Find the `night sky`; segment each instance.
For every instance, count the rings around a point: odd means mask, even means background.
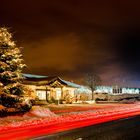
[[[23,71],[26,73],[45,75],[56,75],[68,80],[80,83],[83,81],[86,74],[92,72],[100,75],[104,84],[109,85],[116,84],[121,85],[136,86],[140,85],[140,1],[138,0],[97,0],[6,0],[0,2],[0,26],[10,27],[10,30],[13,34],[18,46],[23,47],[23,56],[28,67]]]

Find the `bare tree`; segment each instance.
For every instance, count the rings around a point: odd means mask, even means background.
[[[94,91],[96,90],[97,86],[99,86],[101,83],[101,78],[99,77],[100,76],[92,73],[88,73],[86,76],[86,85],[91,89],[92,95],[92,100],[94,100]]]

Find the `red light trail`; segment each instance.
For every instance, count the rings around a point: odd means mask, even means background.
[[[82,127],[92,125],[98,124],[111,121],[116,120],[123,118],[126,118],[131,116],[140,115],[140,104],[136,104],[132,105],[119,107],[115,107],[110,109],[104,109],[106,110],[101,109],[97,111],[92,112],[88,112],[76,114],[68,114],[60,116],[59,115],[58,121],[56,121],[56,117],[54,121],[52,119],[51,123],[40,122],[36,122],[36,126],[34,123],[34,125],[32,124],[28,126],[14,128],[10,127],[6,129],[1,130],[0,135],[0,139],[3,140],[23,140],[35,137],[38,137],[42,135],[47,135],[55,133],[73,129]]]

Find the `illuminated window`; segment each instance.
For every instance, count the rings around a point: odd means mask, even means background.
[[[37,90],[36,93],[39,99],[42,100],[46,100],[46,91],[42,90]]]
[[[61,98],[61,90],[57,89],[56,92],[56,98],[57,100]]]

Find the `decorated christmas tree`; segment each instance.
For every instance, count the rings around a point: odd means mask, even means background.
[[[3,106],[10,107],[15,107],[19,102],[22,103],[21,98],[23,98],[24,95],[26,91],[24,85],[22,84],[23,78],[22,73],[21,73],[23,68],[26,66],[23,62],[22,56],[20,48],[17,47],[15,43],[12,39],[12,34],[8,32],[8,29],[6,28],[0,28],[0,91],[1,89],[0,96],[0,101]]]

